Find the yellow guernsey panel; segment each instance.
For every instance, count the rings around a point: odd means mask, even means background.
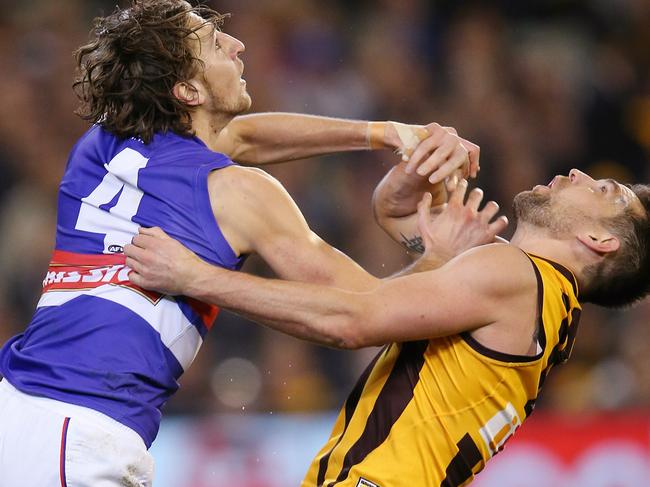
[[[551,367],[566,360],[571,352],[580,314],[575,277],[570,272],[558,264],[530,255],[538,281],[539,354],[535,356],[515,356],[488,350],[466,333],[424,341],[388,345],[382,350],[370,365],[353,390],[340,413],[328,442],[314,460],[303,483],[302,487],[455,487],[467,485],[491,457],[499,452],[532,410],[539,391]]]

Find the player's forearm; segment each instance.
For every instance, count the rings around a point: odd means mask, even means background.
[[[392,148],[383,142],[384,130],[373,126],[373,130],[369,130],[369,122],[357,121],[307,115],[286,113],[262,113],[237,117],[228,126],[228,135],[235,142],[231,143],[231,159],[244,164],[264,164],[287,161],[320,155],[346,151],[366,150],[370,148],[380,148],[385,144],[386,148]]]
[[[426,179],[415,174],[406,174],[403,170],[404,162],[391,169],[378,185],[373,195],[372,205],[375,219],[379,226],[394,240],[405,248],[413,258],[417,258],[425,251],[417,225],[417,206],[425,191],[431,192],[433,196],[434,212],[439,210],[439,206],[447,201],[447,193],[442,182],[431,186]],[[447,258],[441,259],[442,263],[446,262]]]
[[[426,178],[414,173],[408,174],[404,171],[406,162],[402,162],[390,170],[377,186],[373,194],[372,202],[374,215],[380,225],[382,220],[405,217],[417,213],[417,206],[425,190],[433,194],[433,206],[439,206],[447,201],[447,193],[443,183],[430,184]]]
[[[358,348],[360,344],[357,337],[355,323],[359,321],[365,310],[366,294],[348,292],[339,289],[303,283],[266,279],[239,272],[232,272],[206,265],[200,271],[194,274],[195,278],[183,292],[190,297],[228,309],[283,333],[324,345],[340,348]]]

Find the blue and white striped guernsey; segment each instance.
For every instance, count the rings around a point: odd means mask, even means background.
[[[237,270],[243,263],[226,242],[212,213],[207,184],[208,173],[234,164],[225,156],[210,150],[197,138],[180,136],[172,133],[157,134],[149,145],[137,139],[120,139],[95,125],[79,141],[72,150],[59,191],[56,249],[43,284],[43,293],[31,322],[24,333],[11,339],[0,351],[0,372],[19,391],[91,408],[107,415],[135,430],[149,447],[157,435],[163,405],[178,388],[177,379],[190,366],[217,314],[218,309],[187,298],[163,296],[137,288],[129,283],[123,250],[141,226],[158,226],[210,263]]]

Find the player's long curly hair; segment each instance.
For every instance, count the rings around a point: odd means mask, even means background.
[[[650,185],[637,184],[630,187],[640,200],[645,210],[645,216],[640,216],[630,209],[626,210],[622,216],[609,220],[608,225],[621,240],[621,244],[619,250],[613,254],[611,259],[607,258],[600,263],[586,268],[584,272],[588,284],[580,292],[581,301],[589,302],[608,307],[623,307],[642,299],[650,293]]]
[[[128,9],[117,8],[111,15],[95,19],[91,42],[79,48],[75,53],[78,71],[73,88],[81,104],[75,113],[87,121],[99,124],[119,137],[137,137],[147,143],[152,140],[154,133],[171,131],[186,136],[192,135],[190,108],[173,94],[174,84],[192,79],[202,64],[192,50],[190,38],[203,24],[191,24],[189,14],[195,13],[219,29],[226,17],[206,7],[194,7],[184,0],[135,0]]]

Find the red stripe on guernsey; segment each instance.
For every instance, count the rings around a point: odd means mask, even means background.
[[[132,270],[125,265],[125,256],[121,254],[104,255],[82,254],[60,251],[54,251],[47,275],[43,281],[43,292],[55,291],[92,289],[109,284],[127,287],[144,295],[152,301],[157,302],[162,295],[158,293],[145,290],[129,282],[128,274]]]
[[[207,329],[210,330],[217,317],[219,312],[219,308],[215,306],[201,302],[192,298],[186,298],[186,302],[192,309],[200,318]]]
[[[133,284],[129,280],[128,275],[131,269],[125,265],[125,256],[121,254],[102,255],[88,254],[82,254],[60,251],[54,251],[48,272],[43,282],[43,292],[93,289],[107,284],[111,284],[129,288],[143,295],[155,304],[163,296],[158,293],[145,290]],[[219,312],[219,308],[191,298],[186,298],[187,305],[198,315],[206,329],[210,330]]]
[[[65,468],[65,455],[66,449],[67,435],[70,419],[71,418],[67,417],[64,419],[61,438],[60,455],[60,475],[61,487],[67,487],[66,475]]]
[[[93,266],[115,265],[124,264],[126,259],[125,254],[81,254],[57,250],[54,250],[51,261],[51,265],[63,265],[83,267],[86,266],[95,267]]]

